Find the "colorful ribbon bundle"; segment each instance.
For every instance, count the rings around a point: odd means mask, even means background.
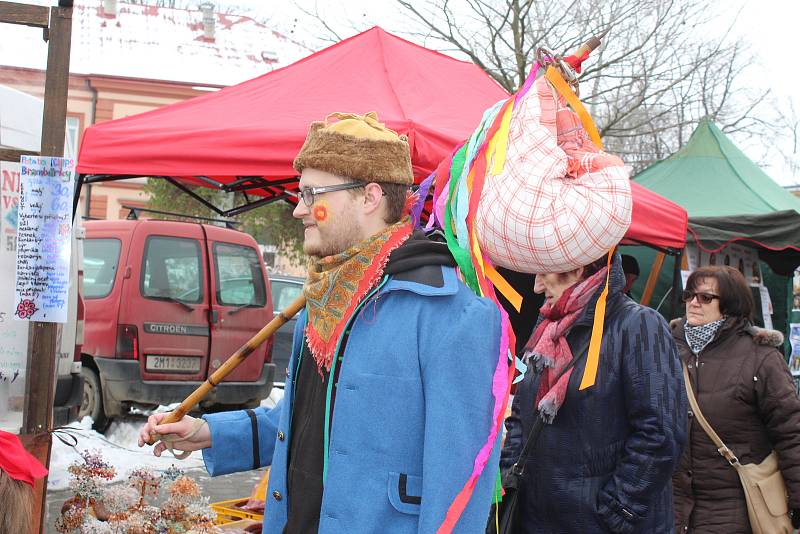
[[[478,127],[467,141],[456,149],[423,184],[418,206],[414,210],[415,215],[419,214],[429,189],[433,185],[433,207],[428,227],[438,227],[444,232],[448,246],[457,263],[462,279],[478,295],[491,299],[500,311],[502,319],[502,337],[492,388],[494,403],[492,427],[486,441],[475,458],[472,473],[452,503],[437,533],[451,533],[468,502],[477,481],[485,467],[503,423],[516,370],[524,373],[525,367],[511,352],[516,343],[508,316],[498,298],[498,292],[519,312],[523,298],[499,273],[482,243],[479,211],[487,183],[501,175],[506,167],[514,114],[524,103],[524,97],[531,91],[541,91],[536,82],[547,84],[554,90],[552,97],[558,104],[559,96],[568,103],[581,122],[576,129],[588,135],[594,146],[580,152],[578,163],[569,167],[562,175],[571,173],[578,177],[604,166],[621,167],[622,162],[603,152],[597,130],[591,118],[557,68],[549,65],[543,77],[548,81],[536,80],[540,67],[537,62],[520,91],[486,110]],[[602,335],[607,279],[605,288],[598,302],[587,365],[580,387],[584,389],[594,385],[599,361],[600,342]],[[624,204],[626,191],[612,191]],[[498,473],[497,493],[501,492]]]

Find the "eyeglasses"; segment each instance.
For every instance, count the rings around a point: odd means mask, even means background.
[[[338,191],[364,187],[368,184],[362,183],[346,183],[337,185],[318,187],[313,187],[305,188],[300,191],[300,195],[304,203],[307,207],[311,207],[314,204],[316,195]]]
[[[682,298],[683,302],[687,303],[692,301],[696,297],[700,304],[708,304],[712,302],[712,300],[721,298],[718,295],[701,292],[696,292],[688,290],[684,290],[682,293]]]

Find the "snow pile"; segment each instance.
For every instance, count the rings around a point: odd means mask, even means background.
[[[70,425],[58,433],[71,444],[73,436],[78,442],[74,448],[54,437],[52,449],[48,482],[48,490],[62,490],[68,487],[70,476],[67,468],[74,462],[82,459],[78,451],[91,450],[101,450],[103,459],[115,467],[117,472],[115,480],[125,479],[130,471],[137,468],[143,468],[155,472],[163,471],[174,465],[183,470],[204,469],[201,451],[195,451],[186,460],[178,461],[170,453],[166,452],[160,458],[153,455],[151,446],[139,448],[137,443],[139,430],[146,421],[144,417],[133,419],[128,418],[113,421],[104,435],[92,429],[93,420],[89,417],[84,417],[82,421]],[[268,409],[273,408],[283,396],[284,390],[276,387],[267,398],[262,401],[261,406]],[[151,411],[137,411],[136,415],[149,415],[173,410],[178,404],[167,406],[161,406]]]
[[[67,445],[59,439],[54,438],[53,443],[48,481],[48,490],[59,490],[68,488],[70,476],[67,470],[71,463],[82,460],[78,451],[89,450],[100,450],[104,459],[117,469],[115,480],[125,479],[130,471],[137,468],[143,468],[154,471],[162,471],[174,465],[184,470],[203,468],[202,454],[198,451],[193,452],[188,458],[182,461],[177,460],[168,453],[164,453],[159,459],[152,454],[152,447],[146,446],[140,449],[137,444],[138,432],[146,420],[136,421],[124,420],[112,422],[105,436],[93,430],[91,418],[86,417],[78,423],[74,423],[66,427],[68,435],[60,433],[65,440],[71,442],[71,435],[79,441],[74,448]]]
[[[284,394],[284,389],[276,387],[273,387],[269,396],[261,402],[261,407],[268,409],[272,408],[283,398]]]

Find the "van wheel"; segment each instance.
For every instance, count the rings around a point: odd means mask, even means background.
[[[82,402],[78,416],[80,420],[85,416],[90,416],[93,421],[93,427],[96,431],[101,432],[105,431],[110,423],[110,419],[106,417],[103,407],[102,393],[100,380],[97,372],[88,367],[82,366],[81,373],[84,379],[84,389]]]

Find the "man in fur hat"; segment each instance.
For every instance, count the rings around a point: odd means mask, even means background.
[[[257,409],[207,415],[198,420],[188,417],[177,423],[160,425],[161,415],[152,416],[140,435],[140,447],[152,431],[172,437],[171,445],[180,450],[202,450],[208,472],[217,475],[271,465],[264,524],[265,533],[307,534],[435,532],[448,516],[457,519],[454,531],[471,533],[484,530],[498,465],[497,439],[487,461],[475,461],[493,431],[492,385],[500,347],[501,325],[498,309],[488,300],[476,297],[457,277],[453,259],[444,243],[432,241],[411,226],[408,199],[413,177],[407,140],[381,125],[373,112],[363,116],[337,113],[313,125],[294,165],[300,177],[300,197],[293,215],[304,224],[304,249],[311,259],[304,292],[308,303],[298,319],[284,398],[273,410]],[[455,496],[468,494],[473,492],[462,512]],[[162,441],[153,451],[159,456],[167,447]]]

